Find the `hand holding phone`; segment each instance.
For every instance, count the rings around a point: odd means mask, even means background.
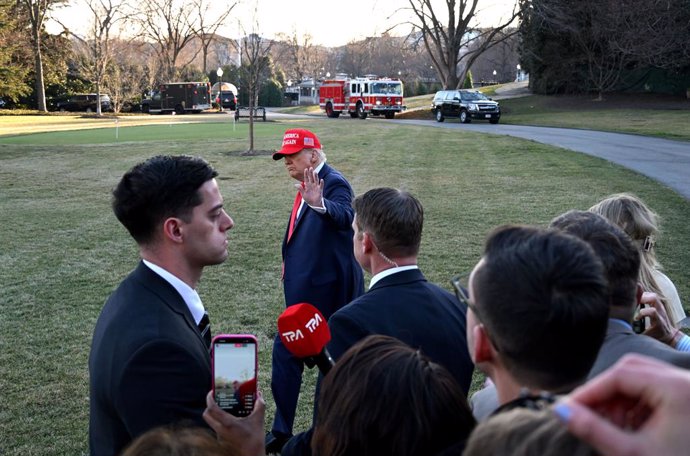
[[[246,334],[236,335],[221,334],[214,337],[212,342],[213,398],[220,408],[236,416],[248,416],[253,409],[256,400],[257,382],[257,340],[255,336]]]

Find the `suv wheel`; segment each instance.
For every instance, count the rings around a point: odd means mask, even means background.
[[[466,110],[461,110],[460,115],[460,121],[463,123],[470,123],[471,121],[471,119],[468,114]]]
[[[435,118],[437,122],[442,122],[444,121],[444,117],[440,108],[437,108],[435,114]]]

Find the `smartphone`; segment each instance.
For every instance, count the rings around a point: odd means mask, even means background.
[[[644,321],[648,318],[644,318],[636,319],[636,318],[639,313],[639,311],[645,307],[645,306],[646,305],[642,304],[636,309],[635,316],[632,323],[633,331],[637,334],[643,334],[646,328],[646,322]]]
[[[214,398],[217,404],[224,410],[236,416],[242,417],[248,415],[252,412],[256,398],[257,384],[257,340],[255,336],[246,334],[233,335],[223,334],[214,337],[211,344],[212,372],[213,383],[212,388]]]

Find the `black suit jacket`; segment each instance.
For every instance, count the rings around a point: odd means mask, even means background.
[[[468,351],[466,336],[466,310],[460,306],[455,296],[438,286],[428,282],[418,268],[395,273],[380,280],[364,294],[333,314],[328,322],[332,338],[328,345],[329,352],[336,361],[354,344],[369,335],[379,334],[394,337],[411,346],[420,350],[433,361],[445,367],[455,378],[466,395],[469,389],[474,367]],[[313,428],[290,439],[281,452],[282,456],[308,456],[312,454],[310,444],[313,433]]]
[[[602,346],[588,378],[592,378],[613,365],[624,355],[628,353],[636,353],[652,357],[684,369],[690,369],[690,353],[681,352],[657,340],[647,336],[635,333],[619,321],[609,319],[607,332]]]
[[[186,304],[177,291],[164,279],[141,262],[138,266],[119,286],[106,302],[95,327],[89,361],[90,383],[90,407],[89,442],[92,455],[116,455],[137,436],[157,426],[187,420],[201,426],[206,426],[202,418],[206,395],[211,387],[211,369],[209,352]]]
[[[377,334],[392,336],[421,351],[433,361],[444,366],[456,379],[466,395],[469,390],[474,367],[468,351],[466,336],[466,310],[460,306],[455,296],[438,286],[427,281],[420,270],[414,269],[396,273],[381,279],[366,293],[335,313],[329,320],[332,338],[328,346],[330,353],[336,360],[354,344],[368,335]]]

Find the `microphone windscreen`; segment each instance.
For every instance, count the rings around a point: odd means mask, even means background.
[[[278,329],[281,340],[284,346],[297,358],[305,358],[318,355],[324,349],[331,338],[329,328],[325,319],[318,309],[312,305],[307,303],[300,303],[288,307],[278,318]]]

